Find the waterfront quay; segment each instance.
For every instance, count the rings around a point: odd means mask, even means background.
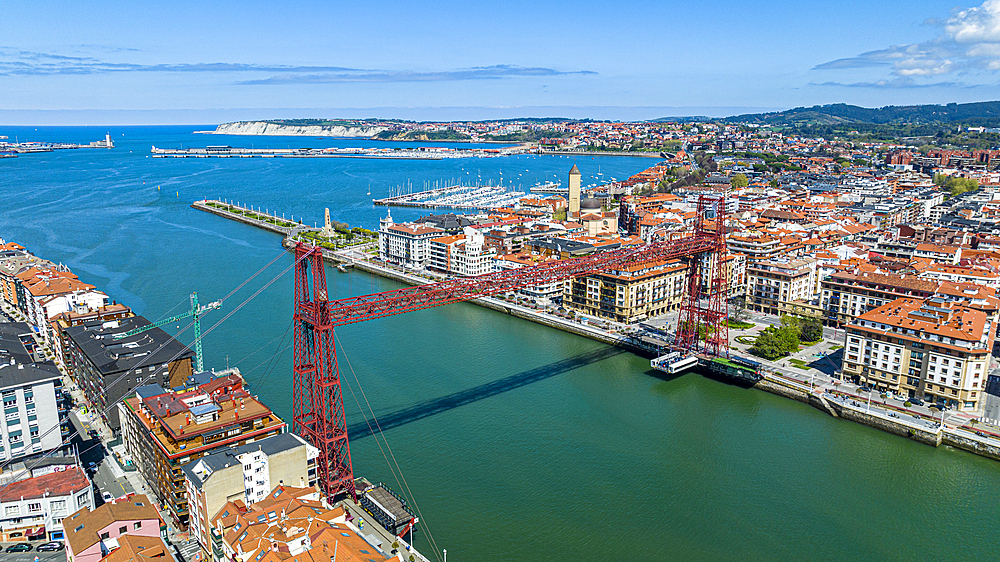
[[[251,205],[245,206],[235,203],[219,200],[203,200],[192,203],[191,207],[229,219],[285,236],[291,236],[307,230],[319,230],[312,227],[307,227],[300,223],[296,223],[293,216],[287,218],[269,214],[269,209],[262,210]]]

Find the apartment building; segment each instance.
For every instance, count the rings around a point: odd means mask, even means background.
[[[686,286],[688,266],[680,260],[671,260],[636,264],[604,271],[598,274],[573,279],[566,282],[562,302],[564,307],[581,313],[622,323],[631,324],[678,309],[682,304]]]
[[[182,467],[189,503],[189,530],[208,556],[212,549],[210,530],[210,515],[216,514],[227,502],[239,499],[246,505],[251,505],[266,498],[275,486],[287,483],[295,486],[315,488],[317,479],[315,462],[319,455],[319,449],[307,444],[301,437],[291,433],[283,433],[218,452],[203,457]]]
[[[158,327],[120,338],[116,336],[150,324],[143,316],[132,316],[114,320],[92,320],[79,325],[62,328],[68,347],[64,350],[67,369],[85,396],[90,407],[102,415],[111,429],[117,432],[120,427],[119,410],[113,406],[140,386],[154,384],[170,388],[181,386],[192,373],[192,359],[194,352]]]
[[[770,314],[784,314],[797,302],[812,300],[815,294],[816,259],[771,259],[773,260],[751,261],[747,267],[747,309]]]
[[[970,412],[979,411],[989,365],[989,356],[995,340],[996,325],[984,312],[936,297],[923,298],[901,297],[861,315],[846,328],[843,374],[882,391],[923,399]]]
[[[27,332],[29,341],[31,328],[25,323],[1,323],[0,328],[0,396],[3,404],[4,422],[0,427],[0,462],[7,462],[14,459],[35,457],[62,448],[64,436],[68,435],[68,412],[63,400],[61,374],[55,364],[49,361],[37,362],[22,341],[22,335]]]
[[[0,542],[16,542],[50,540],[63,540],[65,520],[71,513],[81,509],[88,509],[95,504],[91,484],[81,467],[73,465],[62,470],[7,483],[0,487]]]
[[[993,320],[994,325],[1000,324],[1000,302],[995,289],[978,284],[947,282],[922,278],[911,274],[893,274],[841,271],[828,276],[820,282],[821,292],[820,305],[824,313],[824,322],[828,325],[837,327],[849,324],[861,315],[901,297],[926,298],[936,296],[950,302],[956,302],[984,312]]]
[[[561,303],[563,295],[564,285],[568,282],[560,280],[517,289],[516,294],[529,299],[536,304],[544,306]],[[538,265],[547,261],[558,260],[558,258],[530,252],[519,253],[496,256],[493,261],[493,266],[496,271],[515,269],[522,267]]]
[[[380,221],[380,228],[378,232],[379,246],[379,258],[385,262],[413,269],[423,269],[429,266],[430,258],[430,241],[446,234],[445,230],[422,224],[394,224],[390,215]]]
[[[138,494],[125,499],[106,503],[95,509],[84,508],[74,513],[65,520],[66,528],[66,554],[67,562],[99,562],[123,546],[124,542],[130,539],[154,539],[153,546],[166,535],[166,527],[153,503],[144,495]]]
[[[429,243],[429,268],[443,272],[463,276],[474,276],[492,272],[495,249],[485,245],[485,238],[482,232],[476,228],[466,227],[463,234],[433,238]]]
[[[157,499],[170,513],[176,524],[186,528],[189,518],[188,496],[182,466],[215,452],[240,446],[282,433],[287,425],[246,389],[242,379],[233,373],[182,392],[167,391],[157,384],[136,388],[135,395],[120,402],[118,408],[125,448],[139,471],[150,485]]]
[[[936,264],[920,272],[920,276],[929,280],[973,283],[994,288],[1000,288],[1000,275],[986,268],[954,265]]]
[[[757,232],[750,233],[736,233],[732,234],[727,237],[727,245],[730,252],[742,254],[747,256],[748,262],[766,260],[780,255],[783,247],[779,238],[768,234]]]
[[[277,485],[261,502],[246,506],[239,500],[228,503],[212,517],[213,548],[212,559],[216,562],[279,562],[286,560],[305,562],[364,561],[409,560],[410,556],[388,552],[394,548],[383,544],[373,535],[366,536],[348,518],[345,510],[340,507],[332,509],[320,500],[316,490]]]

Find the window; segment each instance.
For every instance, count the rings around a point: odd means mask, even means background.
[[[20,514],[19,506],[15,505],[11,506],[5,506],[5,516],[15,516]]]
[[[118,530],[119,534],[126,534],[128,529],[127,530],[127,526],[120,526]]]
[[[29,503],[28,506],[28,511],[31,512],[38,512],[42,511],[42,508],[41,503]]]
[[[100,539],[105,540],[109,538],[110,536],[108,532],[105,532],[100,534]]]

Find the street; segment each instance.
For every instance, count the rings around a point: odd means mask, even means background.
[[[35,548],[49,541],[36,541],[30,543],[34,548],[30,552],[9,553],[5,551],[7,547],[16,544],[25,544],[23,543],[0,543],[0,549],[5,550],[0,556],[4,562],[32,562],[37,558],[40,562],[57,561],[66,561],[66,554],[65,550],[50,552],[36,552]]]

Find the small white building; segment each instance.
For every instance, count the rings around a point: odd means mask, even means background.
[[[0,488],[0,542],[19,542],[39,540],[64,540],[63,519],[82,508],[92,508],[94,504],[91,482],[79,466],[72,466],[64,470],[11,482]]]

